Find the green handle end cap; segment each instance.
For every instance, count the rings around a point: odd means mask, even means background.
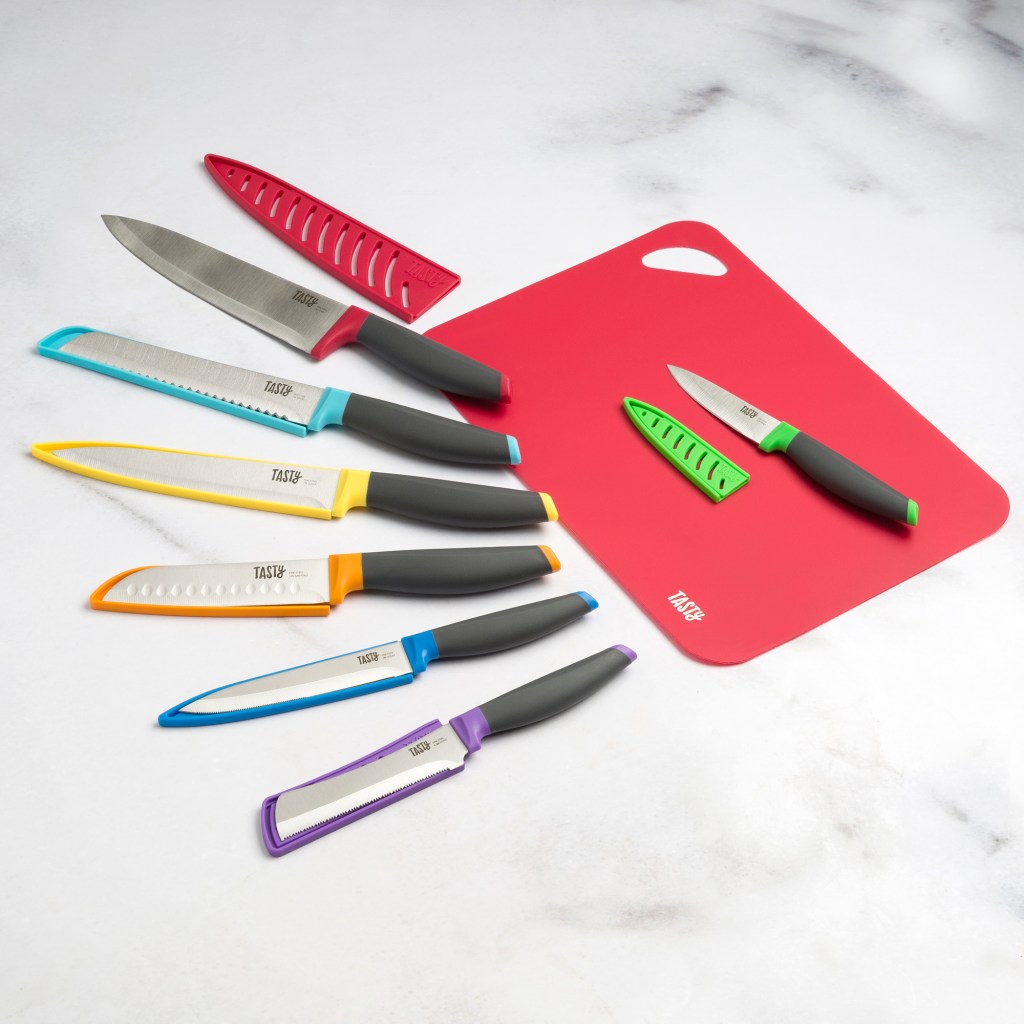
[[[906,519],[907,524],[915,527],[918,523],[919,508],[917,503],[912,500],[908,500],[907,518]]]

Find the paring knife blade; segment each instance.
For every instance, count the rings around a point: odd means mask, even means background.
[[[248,679],[212,690],[181,703],[160,715],[158,724],[169,727],[213,725],[288,712],[408,684],[434,660],[488,654],[529,643],[566,626],[597,607],[597,602],[583,591],[498,611],[411,635],[395,641]]]
[[[519,446],[513,437],[443,417],[331,387],[320,388],[265,373],[245,369],[83,327],[69,327],[53,332],[36,345],[40,354],[302,436],[330,425],[345,426],[382,442],[419,455],[451,461],[487,464],[519,464]]]
[[[187,291],[319,360],[343,345],[357,341],[399,369],[429,385],[458,394],[499,401],[509,401],[511,393],[507,376],[408,328],[354,306],[347,305],[261,269],[179,233],[142,221],[105,214],[102,219],[115,238],[141,261]]]
[[[607,649],[490,700],[443,725],[436,720],[365,757],[317,779],[267,798],[260,811],[264,842],[272,855],[280,856],[351,823],[364,816],[462,770],[469,754],[477,751],[485,737],[538,722],[566,710],[595,693],[636,658],[634,651],[621,645]]]
[[[877,515],[911,525],[917,525],[919,509],[916,503],[851,461],[792,425],[779,420],[708,380],[680,367],[668,365],[668,369],[679,386],[706,410],[766,452],[783,452],[812,479],[829,491],[851,504]]]
[[[109,483],[199,500],[323,519],[340,518],[353,508],[370,508],[442,525],[471,528],[511,527],[557,520],[557,511],[549,494],[485,485],[351,469],[335,469],[135,445],[97,442],[56,442],[32,445],[32,456],[63,469]]]
[[[150,566],[124,571],[99,586],[89,598],[93,609],[152,614],[214,616],[322,616],[354,590],[377,590],[408,594],[450,595],[478,593],[526,582],[560,569],[559,561],[549,546],[517,546],[433,549],[339,554],[313,559],[174,566]]]

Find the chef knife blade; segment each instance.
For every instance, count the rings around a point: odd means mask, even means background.
[[[462,770],[467,756],[479,749],[485,737],[532,724],[560,713],[595,693],[636,658],[635,652],[619,644],[498,696],[442,725],[436,720],[355,762],[312,781],[267,798],[261,808],[261,821],[265,846],[274,857],[285,854]]]
[[[454,548],[337,554],[322,558],[221,564],[150,566],[127,570],[104,582],[89,598],[93,609],[154,614],[212,616],[324,616],[349,593],[360,590],[378,590],[408,594],[441,595],[472,594],[514,585],[557,571],[561,565],[549,546],[521,546]]]
[[[518,444],[512,437],[465,423],[335,388],[320,388],[268,374],[224,364],[84,327],[67,327],[52,333],[38,343],[37,350],[43,355],[302,436],[330,425],[345,426],[378,440],[418,455],[450,461],[489,464],[517,464],[520,460]]]
[[[434,660],[494,653],[531,642],[570,624],[597,607],[597,602],[583,591],[498,611],[407,636],[395,641],[248,679],[211,690],[182,703],[159,715],[159,725],[171,727],[212,725],[282,713],[371,693],[410,683]]]
[[[915,526],[918,520],[918,504],[840,454],[793,426],[775,418],[710,381],[680,367],[669,365],[668,369],[680,387],[709,412],[767,452],[782,451],[811,478],[826,489],[849,503],[880,516]]]
[[[349,469],[334,469],[136,445],[94,442],[54,442],[32,445],[33,456],[52,465],[94,479],[150,491],[206,501],[324,519],[343,517],[351,508],[365,507],[442,525],[470,528],[512,527],[557,520],[557,512],[549,494],[454,481]]]
[[[144,263],[195,296],[318,359],[348,343],[357,341],[386,361],[424,383],[459,395],[508,402],[511,391],[507,376],[410,329],[355,306],[346,305],[171,230],[141,221],[113,215],[103,215],[104,223],[117,240]]]

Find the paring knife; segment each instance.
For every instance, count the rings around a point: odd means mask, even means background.
[[[330,425],[343,426],[415,454],[455,462],[508,465],[520,463],[519,446],[513,437],[389,402],[330,387],[320,388],[256,371],[240,368],[83,327],[66,327],[41,340],[36,348],[43,355],[302,436]]]
[[[222,310],[318,359],[355,340],[394,366],[426,384],[461,395],[507,402],[511,393],[507,376],[412,330],[357,307],[345,305],[169,229],[132,219],[104,214],[103,221],[114,236],[140,260],[182,288]]]
[[[627,647],[615,646],[512,690],[450,720],[446,726],[435,720],[361,759],[307,783],[267,798],[262,805],[261,819],[264,842],[272,856],[284,854],[463,770],[466,757],[480,748],[485,737],[538,722],[566,710],[593,694],[635,659],[635,653]]]
[[[496,653],[537,640],[571,623],[598,606],[589,593],[577,592],[479,616],[402,638],[395,641],[219,687],[175,706],[158,717],[159,725],[171,727],[213,725],[282,713],[371,693],[410,683],[434,660]]]
[[[32,445],[31,455],[57,467],[98,480],[160,493],[231,505],[323,519],[340,518],[353,508],[370,508],[442,525],[472,528],[511,527],[557,520],[558,514],[549,494],[454,481],[349,469],[335,469],[135,445],[93,442],[55,442]]]
[[[434,549],[338,554],[315,559],[175,566],[149,566],[124,571],[101,585],[90,596],[91,607],[102,610],[173,615],[216,616],[324,616],[354,590],[377,590],[408,594],[455,595],[478,593],[521,583],[557,571],[561,565],[551,549],[544,545]]]
[[[668,369],[680,387],[705,409],[736,431],[756,443],[765,452],[782,451],[812,479],[829,491],[848,502],[869,512],[910,525],[917,525],[919,508],[916,503],[846,458],[792,425],[778,420],[713,383],[685,369],[668,364]]]

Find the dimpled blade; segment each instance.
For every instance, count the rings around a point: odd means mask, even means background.
[[[202,715],[253,709],[321,696],[407,675],[412,678],[412,667],[401,641],[390,643],[261,676],[232,685],[203,696],[180,708],[179,712]]]
[[[742,435],[758,444],[780,424],[779,420],[756,408],[710,381],[682,368],[670,365],[668,369],[680,387],[705,409]]]
[[[89,476],[105,473],[131,478],[122,482],[137,486],[142,483],[187,490],[195,497],[214,495],[259,502],[295,505],[328,515],[333,506],[343,470],[233,458],[172,450],[118,445],[95,444],[50,449],[50,454],[67,464],[61,467]]]
[[[301,604],[319,604],[330,602],[329,564],[327,558],[264,563],[235,563],[214,565],[162,566],[140,569],[113,584],[103,597],[104,602],[156,606],[204,608]]]
[[[320,388],[225,364],[98,331],[88,331],[63,344],[62,351],[189,391],[303,425],[308,424],[324,393]]]
[[[461,767],[469,752],[450,724],[434,730],[411,745],[362,766],[280,794],[276,801],[274,811],[275,826],[281,839],[285,840],[410,787],[431,777],[454,771]]]
[[[181,234],[153,224],[117,216],[103,215],[104,222],[113,235],[140,260],[176,284],[220,309],[308,353],[349,307]]]

